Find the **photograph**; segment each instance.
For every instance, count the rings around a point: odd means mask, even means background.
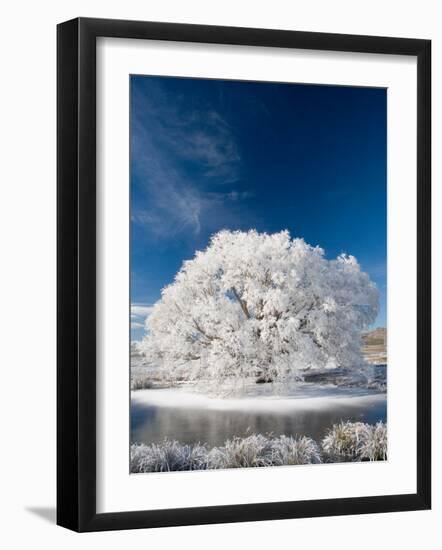
[[[130,333],[130,473],[138,473],[383,461],[387,458],[387,89],[381,88],[130,75]]]
[[[277,545],[326,550],[421,549],[432,550],[442,531],[441,464],[442,401],[437,392],[442,383],[442,294],[436,281],[442,280],[442,167],[441,154],[442,41],[440,7],[434,0],[398,6],[382,1],[361,12],[350,0],[270,3],[181,1],[131,2],[26,0],[3,6],[3,72],[1,129],[5,133],[0,224],[2,237],[2,378],[1,528],[0,548],[30,550],[43,540],[45,550],[85,550],[147,547],[156,550],[268,550]]]

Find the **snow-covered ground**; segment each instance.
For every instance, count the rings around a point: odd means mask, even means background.
[[[385,393],[362,388],[346,387],[339,387],[331,385],[322,385],[311,383],[301,383],[287,395],[273,395],[266,393],[261,385],[255,385],[254,394],[249,394],[242,397],[225,398],[213,397],[193,391],[191,387],[186,387],[159,389],[149,389],[133,391],[131,397],[133,404],[146,405],[161,407],[187,407],[200,409],[221,410],[253,410],[277,412],[278,411],[285,412],[312,409],[310,410],[330,409],[336,406],[374,404],[385,400]]]

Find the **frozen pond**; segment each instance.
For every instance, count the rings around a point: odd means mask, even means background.
[[[177,440],[183,443],[206,443],[210,446],[220,446],[229,438],[255,433],[279,435],[306,435],[319,441],[331,425],[342,420],[359,421],[374,423],[387,420],[387,409],[386,394],[374,391],[355,388],[340,388],[315,384],[304,384],[294,395],[283,397],[271,397],[267,396],[230,399],[213,399],[200,394],[194,394],[182,389],[158,389],[133,391],[131,398],[131,441],[148,444],[162,442],[165,438]]]

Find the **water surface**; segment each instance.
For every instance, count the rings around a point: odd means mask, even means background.
[[[224,445],[225,440],[237,436],[243,437],[251,433],[257,433],[278,435],[305,435],[320,441],[332,424],[342,421],[361,421],[373,424],[381,420],[385,422],[387,415],[386,395],[378,392],[353,389],[339,390],[323,388],[308,387],[296,397],[268,399],[264,398],[223,400],[185,394],[177,390],[143,390],[132,392],[131,407],[131,441],[148,444],[162,442],[165,438],[191,444],[199,442],[214,446]]]

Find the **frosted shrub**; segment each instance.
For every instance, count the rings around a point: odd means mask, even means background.
[[[350,422],[342,422],[333,426],[327,433],[322,442],[322,448],[328,459],[333,460],[341,460],[345,461],[352,460],[385,460],[387,457],[387,430],[386,425],[380,422],[374,426],[359,422],[354,423]]]
[[[322,462],[351,461],[374,461],[387,459],[387,426],[382,422],[372,425],[359,422],[342,422],[333,426],[322,441],[322,452],[316,441],[304,436],[285,436],[273,437],[260,434],[252,434],[244,438],[238,437],[228,440],[222,446],[209,449],[206,445],[196,444],[191,445],[167,440],[160,444],[131,444],[131,473],[216,469],[260,467],[291,465],[318,464]]]
[[[359,453],[360,459],[373,461],[382,460],[387,460],[387,427],[383,422],[379,422],[374,426],[370,426],[369,434],[361,442]]]
[[[245,438],[237,437],[226,441],[223,447],[215,447],[209,450],[205,445],[191,445],[181,444],[176,441],[165,441],[161,444],[146,445],[142,444],[131,444],[131,473],[174,471],[258,467],[310,464],[320,463],[321,459],[318,445],[312,439],[305,437],[296,438],[284,436],[273,438],[258,434],[253,434]]]
[[[316,442],[309,438],[304,436],[298,438],[288,437],[283,435],[273,441],[272,450],[272,461],[273,465],[292,465],[315,464],[321,462],[320,450]]]
[[[224,447],[211,449],[210,458],[210,467],[215,468],[234,468],[271,466],[272,445],[272,441],[263,435],[259,434],[253,434],[245,438],[237,437],[226,441]]]
[[[352,458],[357,456],[357,450],[359,442],[366,425],[363,423],[340,422],[332,427],[322,441],[322,447],[325,453],[326,453],[335,459],[343,458],[344,459]]]
[[[236,438],[226,441],[224,447],[215,448],[210,451],[209,458],[209,468],[234,468],[311,464],[321,462],[319,447],[314,441],[306,437],[297,438],[282,436],[275,438],[266,437],[260,434],[253,434],[245,438]]]
[[[161,445],[155,444],[150,445],[138,444],[131,445],[131,473],[173,471],[196,470],[205,469],[207,464],[207,450],[205,446],[197,444],[195,445],[183,445],[175,441],[169,441],[165,440]]]
[[[137,374],[139,375],[133,375],[131,378],[131,390],[133,390],[150,389],[154,387],[153,383],[151,379],[145,376],[141,375]]]

